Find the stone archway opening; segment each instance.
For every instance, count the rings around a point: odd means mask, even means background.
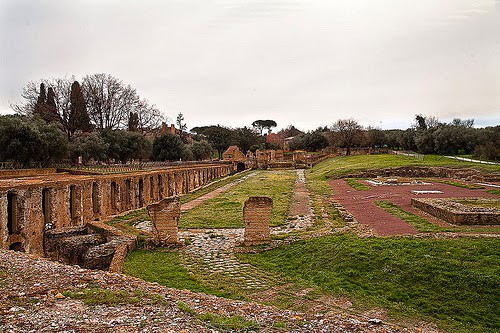
[[[19,252],[25,252],[21,242],[14,242],[16,243],[12,243],[9,247],[9,250],[11,250]]]
[[[239,172],[246,170],[245,169],[245,164],[243,162],[239,162],[239,164],[238,162],[236,168],[238,173]]]

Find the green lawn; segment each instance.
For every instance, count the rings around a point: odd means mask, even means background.
[[[205,202],[191,210],[182,214],[179,224],[180,228],[232,228],[243,227],[243,206],[245,201],[251,196],[268,196],[273,198],[273,207],[270,224],[273,226],[283,224],[287,218],[296,177],[295,171],[291,170],[281,170],[279,171],[256,171],[256,175],[237,185],[216,197]]]
[[[473,168],[484,171],[493,171],[500,172],[500,166],[494,165],[486,165],[468,162],[462,162],[436,155],[425,155],[424,160],[418,160],[407,156],[383,154],[381,155],[363,155],[342,157],[338,157],[326,160],[320,163],[310,170],[309,174],[316,178],[332,178],[346,175],[353,172],[370,169],[407,166],[438,166],[460,168]]]
[[[397,319],[405,318],[417,321],[422,319],[437,322],[439,326],[451,331],[476,332],[492,332],[500,330],[500,239],[429,239],[395,238],[360,238],[349,235],[323,237],[300,242],[259,254],[238,254],[239,257],[264,270],[268,270],[297,281],[307,281],[317,286],[326,293],[337,295],[349,295],[355,302],[355,306],[375,306],[387,308],[390,316]]]

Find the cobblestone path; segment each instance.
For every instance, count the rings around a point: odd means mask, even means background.
[[[202,271],[204,275],[208,276],[215,273],[219,273],[230,279],[234,284],[243,289],[267,289],[279,283],[279,279],[271,275],[267,272],[263,272],[248,264],[239,261],[233,252],[236,244],[242,242],[244,237],[244,228],[232,228],[228,229],[189,229],[178,232],[180,241],[188,244],[180,251],[186,268],[191,271]],[[282,234],[305,229],[313,223],[310,195],[305,185],[305,177],[304,170],[297,170],[297,177],[294,187],[294,194],[292,200],[289,217],[284,225],[270,228],[272,234]],[[238,180],[213,191],[181,206],[181,211],[185,212],[226,191],[230,188],[257,174],[251,173]],[[136,225],[136,227],[146,231],[151,231],[151,221],[146,221]]]
[[[295,183],[291,205],[288,220],[285,225],[271,228],[271,234],[287,233],[296,230],[296,231],[305,229],[313,224],[313,214],[310,194],[306,187],[305,171],[302,168],[297,171],[297,178]]]
[[[236,229],[193,229],[182,231],[179,236],[182,241],[189,239],[188,244],[182,252],[186,267],[191,270],[200,269],[210,273],[218,272],[230,278],[241,288],[252,289],[267,289],[278,283],[279,279],[257,269],[250,265],[239,261],[234,254],[234,249],[236,244],[243,241],[244,228]],[[297,170],[297,178],[295,185],[289,217],[285,225],[271,228],[271,234],[285,233],[306,228],[312,224],[312,213],[309,193],[305,186],[305,177],[304,170]],[[217,190],[205,195],[212,198],[223,192]],[[183,205],[182,211],[188,210],[187,205]],[[250,175],[239,180],[240,182],[252,175]]]

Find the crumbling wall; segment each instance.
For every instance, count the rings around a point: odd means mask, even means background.
[[[105,219],[114,214],[120,214],[132,209],[141,208],[168,196],[184,194],[206,184],[215,178],[229,175],[233,168],[232,164],[201,164],[157,170],[123,174],[97,175],[89,175],[51,174],[31,179],[30,177],[0,181],[0,248],[18,250],[42,256],[44,252],[44,231],[48,230],[84,226],[92,221]],[[8,231],[8,193],[15,194],[15,231]]]
[[[244,226],[245,224],[244,241],[244,245],[255,245],[264,244],[270,242],[270,219],[273,206],[273,200],[269,197],[251,197],[245,202],[243,210]]]
[[[412,198],[411,202],[412,206],[440,219],[456,225],[500,225],[500,210],[491,208],[479,207],[469,207],[459,203],[457,200],[461,200],[461,198]],[[473,198],[463,198],[472,202],[475,200],[479,202],[497,201],[499,199]]]
[[[149,205],[147,208],[152,220],[152,226],[153,242],[155,246],[161,246],[175,244],[179,244],[178,235],[178,224],[180,216],[180,202],[179,197],[170,197],[164,199],[157,203]]]

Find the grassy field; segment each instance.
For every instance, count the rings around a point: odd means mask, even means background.
[[[285,278],[311,282],[330,295],[348,295],[358,307],[382,306],[388,310],[388,314],[393,318],[418,321],[422,319],[435,322],[441,327],[450,331],[477,332],[492,332],[500,330],[500,256],[498,250],[500,246],[500,239],[421,239],[399,238],[359,238],[355,236],[344,235],[317,238],[286,246],[259,254],[240,254],[239,257],[264,270],[280,274]]]
[[[500,166],[494,165],[486,165],[468,162],[462,162],[435,155],[425,155],[424,160],[418,160],[411,157],[398,155],[390,155],[365,155],[341,157],[325,160],[314,167],[309,173],[313,178],[333,178],[348,174],[352,172],[371,169],[407,166],[437,166],[461,168],[473,168],[484,171],[493,171],[500,172]]]
[[[284,223],[288,214],[296,175],[295,171],[287,170],[280,171],[256,171],[257,174],[244,182],[234,186],[226,192],[214,198],[209,200],[189,211],[183,214],[180,220],[179,227],[184,228],[230,228],[243,227],[243,206],[245,201],[251,196],[268,196],[273,198],[273,209],[270,222],[273,227]]]
[[[477,239],[463,237],[446,239],[401,237],[360,238],[354,235],[335,235],[303,241],[258,254],[236,254],[240,260],[250,263],[263,272],[276,277],[276,287],[285,285],[276,298],[255,298],[251,290],[238,290],[238,285],[227,276],[221,276],[194,268],[189,271],[182,266],[182,258],[175,252],[148,251],[138,250],[128,254],[125,265],[124,273],[172,287],[239,299],[256,300],[284,308],[299,309],[307,304],[307,299],[296,296],[298,292],[310,288],[311,305],[324,296],[341,296],[353,301],[355,311],[363,311],[374,307],[386,309],[390,318],[399,321],[416,323],[422,320],[437,323],[439,327],[451,332],[499,332],[500,326],[500,239],[491,238]],[[253,171],[255,175],[218,196],[183,214],[180,220],[180,228],[243,227],[242,213],[243,203],[251,195],[273,196],[274,206],[271,225],[282,224],[288,215],[296,173],[291,171]],[[409,157],[390,155],[371,155],[335,158],[325,161],[306,171],[307,188],[310,192],[317,225],[323,226],[322,211],[327,214],[334,227],[345,225],[330,201],[332,190],[328,183],[329,178],[360,170],[411,165],[459,167],[473,167],[486,171],[500,171],[499,166],[488,166],[456,161],[434,156],[426,156],[422,162]],[[498,231],[495,227],[487,228],[445,227],[436,226],[390,202],[382,201],[377,205],[415,226],[419,231],[431,233],[446,231]],[[223,318],[213,314],[199,320],[205,320],[222,329],[253,327],[253,323],[242,322],[239,318]],[[240,177],[236,175],[181,199],[186,202]],[[113,221],[116,226],[127,229],[126,216]],[[143,213],[138,212],[130,218],[139,219]],[[136,295],[130,295],[130,301],[134,303]],[[97,295],[105,299],[109,295]]]
[[[240,298],[223,285],[217,285],[217,283],[212,283],[204,281],[204,277],[189,271],[181,265],[181,260],[177,252],[168,252],[141,250],[135,250],[127,255],[123,270],[124,274],[141,278],[149,282],[155,282],[168,287],[180,289],[187,289],[196,292],[201,292],[222,297]]]

